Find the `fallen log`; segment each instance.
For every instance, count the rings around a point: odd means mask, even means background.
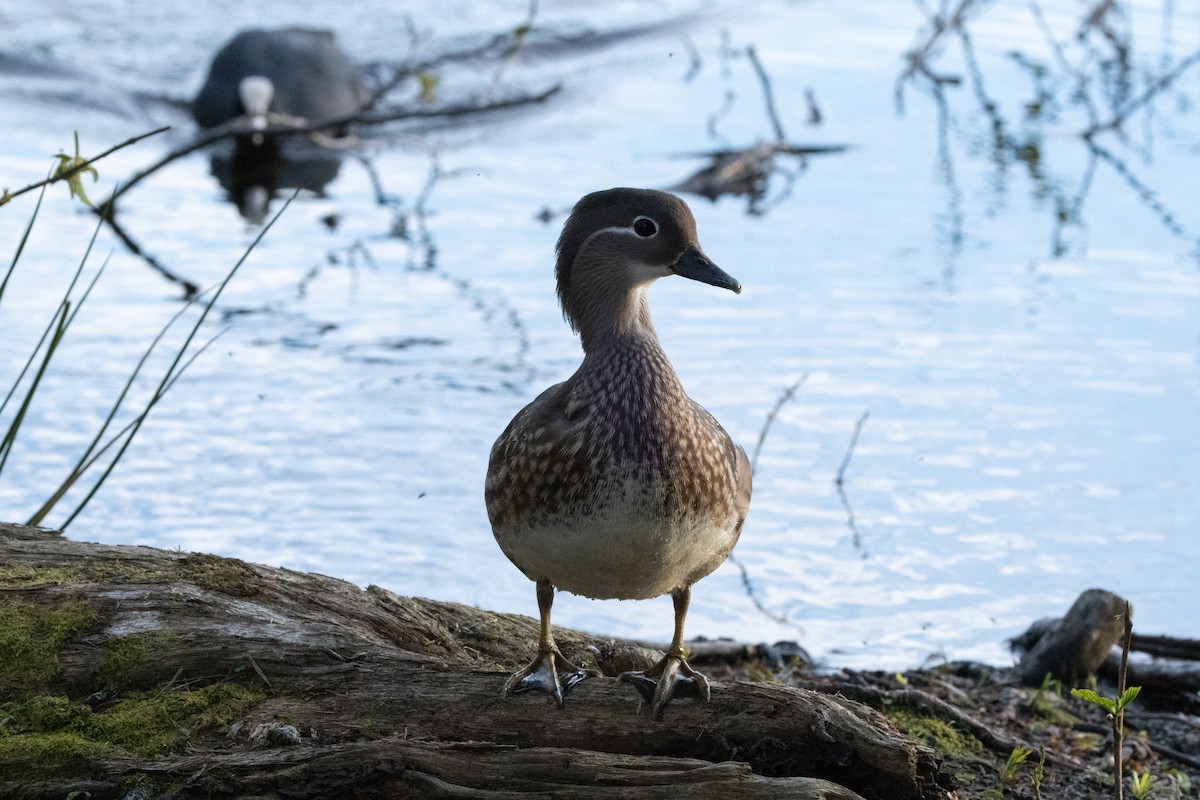
[[[607,677],[578,685],[561,712],[542,697],[501,697],[506,674],[528,659],[538,624],[529,618],[357,587],[344,581],[207,555],[69,541],[53,532],[0,524],[0,764],[0,796],[38,798],[87,791],[93,798],[122,797],[131,785],[149,784],[155,796],[422,797],[522,797],[537,791],[563,798],[694,796],[928,800],[950,796],[934,751],[914,743],[878,712],[850,700],[801,689],[750,682],[714,683],[711,705],[680,699],[656,722],[629,686]],[[565,654],[579,660],[606,643],[560,628],[554,634]]]

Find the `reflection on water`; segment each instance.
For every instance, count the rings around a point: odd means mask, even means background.
[[[1172,5],[1154,8],[1132,3],[1102,3],[1073,18],[1067,9],[1030,3],[1025,9],[994,14],[990,0],[965,0],[930,15],[905,57],[907,67],[896,82],[896,103],[903,110],[907,88],[912,87],[932,98],[938,111],[938,170],[948,194],[945,237],[956,256],[964,240],[963,196],[955,163],[959,155],[952,136],[963,129],[973,141],[967,155],[985,161],[991,169],[989,212],[1001,208],[1018,172],[1028,185],[1031,196],[1051,215],[1049,257],[1081,256],[1087,252],[1085,206],[1094,186],[1098,167],[1103,163],[1169,234],[1194,243],[1200,234],[1179,216],[1175,201],[1162,198],[1158,187],[1141,175],[1138,166],[1153,159],[1155,136],[1195,138],[1196,127],[1175,128],[1176,121],[1187,125],[1187,107],[1195,104],[1181,78],[1200,62],[1200,52],[1176,39],[1180,24]],[[995,36],[997,25],[1025,25],[1036,34],[1032,37]],[[1148,23],[1158,30],[1158,42],[1145,35],[1135,41],[1134,30]],[[983,49],[1011,43],[1000,59]]]
[[[527,52],[510,60],[490,42],[502,19],[523,22],[528,5],[455,5],[439,20],[415,20],[418,52],[493,47],[491,61],[437,62],[440,90],[478,97],[505,63],[502,85],[533,92],[560,81],[565,91],[535,113],[431,130],[345,163],[325,194],[292,206],[222,299],[224,335],[168,396],[72,535],[205,550],[508,611],[531,612],[532,586],[493,545],[481,498],[488,447],[515,411],[578,364],[579,350],[555,306],[551,263],[561,212],[586,192],[607,185],[674,186],[707,164],[674,157],[779,141],[748,46],[768,77],[779,126],[796,147],[849,146],[764,172],[762,214],[748,216],[740,198],[691,199],[705,250],[747,286],[735,300],[663,280],[652,290],[656,326],[687,387],[749,451],[778,404],[756,462],[755,499],[736,558],[695,588],[689,630],[754,640],[791,638],[838,663],[907,666],[934,652],[1003,661],[1000,639],[1065,606],[1083,589],[1100,585],[1130,597],[1143,630],[1193,636],[1200,456],[1200,278],[1197,265],[1196,11],[1116,2],[1094,22],[1068,3],[964,3],[956,24],[891,4],[766,4],[735,19],[671,3],[655,12],[678,22],[608,47],[551,46],[581,30],[643,24],[644,4],[615,4],[598,20],[575,8],[541,9]],[[35,15],[19,1],[10,14],[14,58],[82,69],[98,85],[82,108],[83,82],[67,69],[14,77],[0,68],[0,166],[10,187],[40,178],[44,158],[80,128],[88,152],[169,119],[176,139],[115,155],[100,171],[108,181],[132,174],[191,135],[181,110],[130,98],[191,96],[214,44],[267,19],[323,26],[321,8],[266,5],[99,29],[89,17],[125,18],[111,7]],[[87,438],[147,340],[174,310],[177,292],[107,236],[114,259],[61,353],[31,435],[19,443],[22,468],[0,476],[0,516],[19,519]],[[218,280],[241,253],[249,234],[197,156],[171,164],[121,199],[120,219],[146,250],[200,286]],[[92,221],[52,195],[0,312],[0,378],[58,299],[51,278],[74,268]],[[556,622],[608,633],[662,638],[671,602],[597,603],[566,596],[555,603]],[[335,31],[356,62],[395,62],[404,17],[382,6]],[[0,209],[0,239],[12,243],[27,219],[28,205]]]
[[[322,197],[326,188],[337,176],[341,166],[341,153],[318,150],[306,153],[284,153],[286,144],[277,140],[268,140],[257,143],[246,137],[240,137],[233,142],[233,146],[212,154],[210,162],[211,174],[228,193],[230,200],[245,219],[255,224],[262,224],[266,217],[270,202],[283,190],[302,189]]]

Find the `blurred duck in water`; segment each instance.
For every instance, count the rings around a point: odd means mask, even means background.
[[[239,33],[215,55],[204,85],[192,103],[192,114],[202,128],[214,128],[244,115],[250,134],[235,137],[233,147],[218,148],[212,155],[212,172],[244,217],[257,224],[264,220],[270,198],[280,189],[302,188],[322,195],[325,186],[339,173],[340,154],[299,137],[274,137],[264,133],[272,124],[289,123],[299,127],[347,118],[361,111],[366,97],[360,74],[336,44],[332,32],[293,28],[276,30],[250,30]],[[345,135],[347,126],[343,123],[326,132],[336,136]]]

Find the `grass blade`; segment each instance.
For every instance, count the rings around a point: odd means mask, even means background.
[[[183,372],[206,347],[202,348],[187,361],[181,364],[198,331],[224,290],[252,252],[299,194],[299,189],[284,202],[280,209],[261,230],[219,285],[207,303],[142,412],[127,426],[128,434],[118,434],[114,441],[124,435],[124,441],[88,493],[60,526],[64,530],[84,509],[111,473],[131,443],[152,409]]]
[[[79,458],[68,476],[25,524],[32,526],[37,526],[77,481],[133,424],[128,425],[118,433],[96,452],[98,446],[116,416],[133,384],[151,355],[168,331],[195,302],[190,299],[162,328],[142,355],[126,382],[97,433]]]
[[[69,300],[64,300],[56,317],[55,332],[49,343],[44,357],[36,373],[23,401],[7,431],[4,438],[0,443],[0,473],[2,473],[24,418],[52,357],[65,332],[67,320],[70,310],[70,304]]]
[[[19,242],[15,253],[5,274],[4,279],[0,284],[0,301],[1,301],[10,278],[13,273],[27,242],[39,212],[47,188],[43,186],[28,223]]]

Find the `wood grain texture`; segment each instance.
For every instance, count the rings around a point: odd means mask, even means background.
[[[501,697],[507,673],[527,659],[537,637],[535,620],[359,587],[336,579],[197,554],[67,541],[57,533],[0,525],[0,603],[52,608],[69,600],[84,600],[96,612],[94,625],[63,643],[58,652],[59,672],[48,685],[0,684],[0,696],[19,697],[37,691],[80,699],[96,691],[106,653],[125,638],[153,636],[153,653],[123,668],[119,690],[126,692],[233,679],[265,688],[265,695],[235,727],[195,741],[170,758],[138,759],[127,753],[94,759],[70,775],[38,774],[31,764],[17,784],[11,768],[0,775],[0,796],[62,796],[65,785],[107,798],[133,774],[169,778],[181,796],[380,797],[523,797],[538,791],[565,798],[677,797],[684,786],[695,797],[882,798],[921,800],[949,797],[935,754],[899,733],[884,716],[856,702],[811,691],[758,683],[714,683],[711,705],[680,698],[655,722],[631,687],[611,678],[594,678],[574,688],[561,712],[542,696]],[[300,731],[299,744],[264,747],[246,735],[258,725],[285,723]],[[561,628],[554,635],[571,657],[585,657],[600,640]]]

